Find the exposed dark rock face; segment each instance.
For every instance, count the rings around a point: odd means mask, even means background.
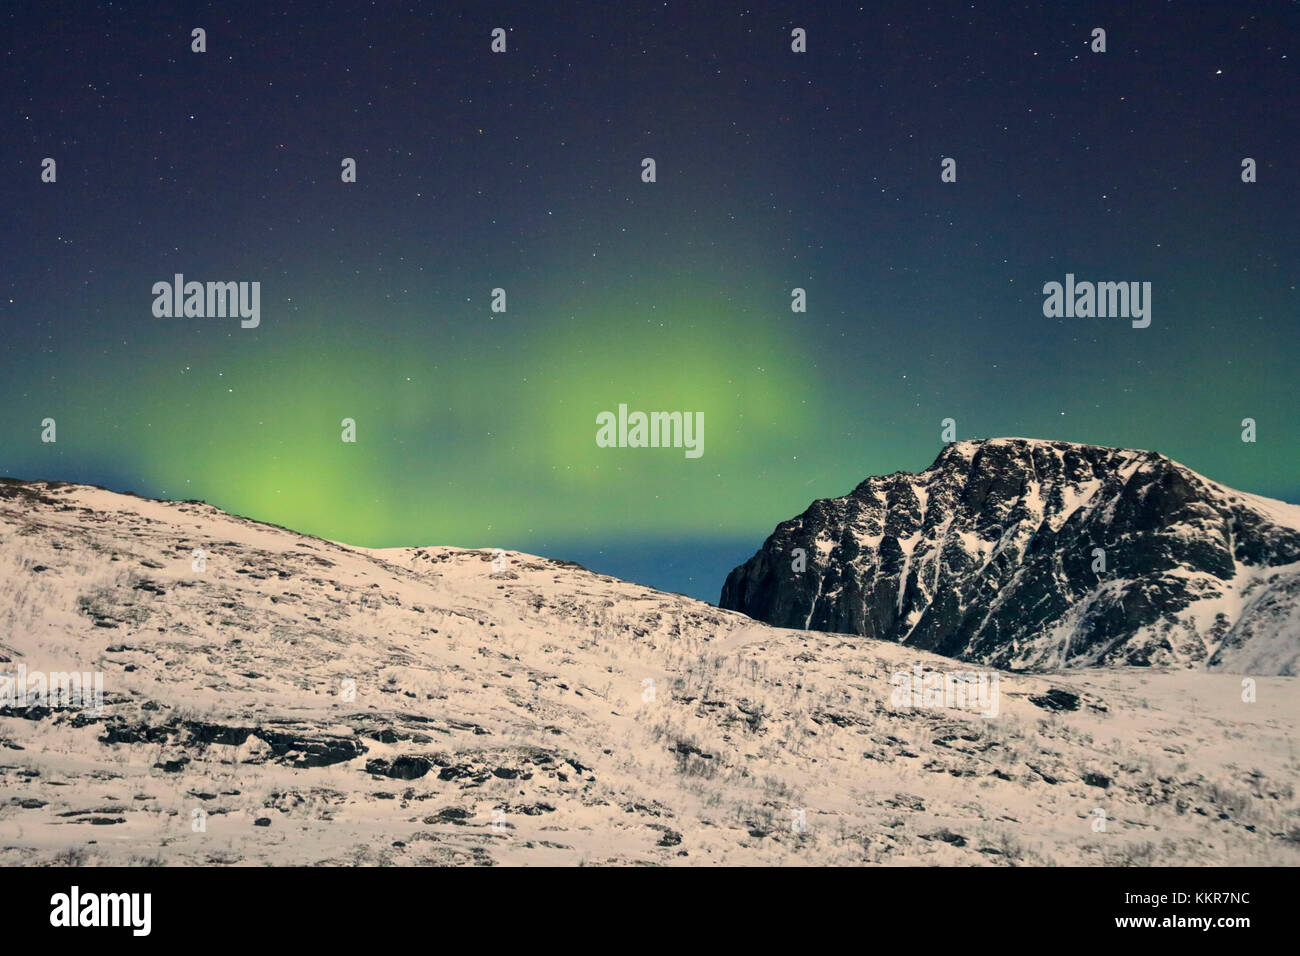
[[[1205,666],[1266,673],[1295,673],[1300,655],[1300,508],[1228,489],[1154,452],[1024,439],[994,439],[951,443],[925,472],[868,478],[845,497],[815,501],[802,515],[780,524],[755,556],[728,575],[719,604],[777,626],[857,634],[900,642],[961,659],[1016,669],[1102,664]]]
[[[425,757],[417,755],[403,755],[389,760],[379,758],[368,761],[365,768],[368,773],[390,777],[395,779],[408,780],[418,779],[426,775],[434,765],[432,761]]]
[[[267,745],[271,756],[278,763],[299,768],[322,767],[349,761],[364,754],[367,749],[357,738],[319,732],[309,727],[297,727],[280,722],[286,729],[241,727],[197,721],[174,719],[155,725],[129,722],[115,715],[105,722],[101,743],[110,744],[150,743],[183,746],[205,747],[216,744],[237,747],[245,745],[250,738],[257,738]],[[169,761],[177,772],[184,766],[180,761]],[[245,758],[245,762],[257,762],[257,758]]]

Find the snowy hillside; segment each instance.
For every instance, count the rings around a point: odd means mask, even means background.
[[[1239,677],[1210,673],[1137,671],[995,676],[993,705],[980,712],[943,698],[897,697],[900,677],[955,678],[952,661],[891,642],[766,627],[738,614],[531,555],[438,547],[376,551],[348,547],[228,515],[205,504],[156,502],[80,486],[0,482],[0,668],[8,674],[91,672],[102,678],[102,708],[27,700],[0,707],[0,862],[7,864],[786,864],[1297,863],[1300,834],[1290,736],[1300,709],[1290,678],[1260,678],[1248,703]],[[936,480],[916,504],[919,527],[946,489]],[[908,557],[923,572],[934,563],[915,538]],[[1061,509],[1042,493],[1043,514],[1055,521]]]

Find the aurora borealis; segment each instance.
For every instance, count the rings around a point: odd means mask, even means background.
[[[156,497],[204,499],[229,511],[354,544],[501,546],[560,558],[713,601],[728,569],[754,551],[776,523],[875,474],[925,468],[941,448],[940,421],[954,418],[958,438],[1016,435],[1155,449],[1231,487],[1300,502],[1297,142],[1297,7],[1284,3],[1135,11],[1128,5],[937,5],[529,4],[197,4],[179,14],[48,3],[4,10],[0,475],[88,482]],[[596,446],[596,415],[622,405],[704,412],[706,452]],[[237,318],[155,318],[150,287],[179,273],[197,280],[261,282],[261,325],[245,330]],[[1152,321],[1043,316],[1043,284],[1067,276],[1151,283]],[[791,28],[807,29],[808,53],[790,51]],[[957,158],[957,182],[940,182],[941,158]],[[207,29],[207,52],[190,52],[191,28]],[[1241,182],[1242,157],[1258,161],[1258,182]],[[490,32],[507,29],[507,52],[490,53]],[[344,157],[357,159],[357,182],[339,181]],[[1107,52],[1089,51],[1095,26],[1107,29]],[[42,158],[57,159],[57,182],[41,182]],[[807,290],[807,312],[791,312],[791,289]],[[1240,440],[1245,417],[1258,422],[1258,442]],[[641,182],[642,158],[656,159],[656,182]],[[340,420],[351,417],[358,441],[340,441]],[[41,442],[43,419],[57,421],[57,442]],[[506,290],[507,311],[491,311],[492,289]]]

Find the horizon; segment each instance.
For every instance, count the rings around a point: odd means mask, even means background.
[[[775,519],[768,531],[755,541],[739,538],[732,540],[649,539],[640,541],[636,548],[607,554],[598,544],[557,542],[553,550],[530,550],[497,543],[470,544],[442,541],[366,545],[321,535],[252,515],[238,513],[201,498],[180,498],[142,494],[132,489],[118,489],[95,483],[0,475],[0,481],[78,485],[148,500],[176,503],[196,502],[209,505],[229,515],[354,548],[370,550],[436,548],[489,551],[495,548],[581,565],[584,569],[673,594],[680,594],[718,607],[722,584],[696,577],[702,568],[722,568],[717,582],[724,582],[728,574],[758,552],[776,525],[800,514],[818,500],[836,500],[849,495],[860,482],[876,477],[890,477],[897,474],[918,475],[928,471],[950,445],[1014,441],[1035,443],[1084,445],[1158,455],[1211,481],[1218,480],[1154,449],[1140,449],[1019,436],[994,436],[987,438],[961,439],[943,446],[929,466],[915,471],[898,470],[878,475],[867,475],[846,492],[814,498],[796,512]],[[1300,501],[1262,494],[1241,487],[1232,490],[1300,508]],[[690,560],[682,563],[683,551],[690,555]]]

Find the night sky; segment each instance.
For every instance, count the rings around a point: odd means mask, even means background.
[[[88,482],[163,498],[200,498],[236,513],[364,547],[440,544],[529,550],[715,602],[727,570],[753,553],[776,523],[875,474],[925,468],[942,447],[941,420],[955,418],[957,439],[1019,435],[1157,450],[1243,491],[1300,502],[1298,215],[1300,8],[1296,3],[702,3],[356,4],[355,3],[7,4],[0,14],[0,475]],[[704,455],[689,460],[680,449],[596,447],[596,414],[629,409],[704,412]],[[237,317],[154,317],[152,286],[179,273],[188,280],[261,282],[260,326],[245,330]],[[1151,327],[1135,330],[1125,318],[1045,318],[1043,283],[1082,280],[1152,283]],[[942,158],[957,160],[957,182],[940,182]],[[507,52],[490,52],[494,27],[507,29]],[[192,28],[205,28],[207,52],[191,53]],[[793,28],[807,30],[807,53],[791,52]],[[1242,183],[1242,158],[1256,160],[1258,182]],[[357,160],[357,182],[340,181],[343,158]],[[1106,29],[1106,53],[1091,52],[1093,27]],[[806,289],[807,312],[791,312],[793,288]],[[41,182],[43,158],[56,159],[57,181]],[[1245,417],[1257,420],[1257,442],[1240,440]],[[655,159],[657,182],[642,182],[642,158]],[[492,289],[506,289],[507,311],[492,312]],[[43,419],[56,419],[57,442],[42,442]],[[340,440],[347,417],[356,420],[356,443]]]

